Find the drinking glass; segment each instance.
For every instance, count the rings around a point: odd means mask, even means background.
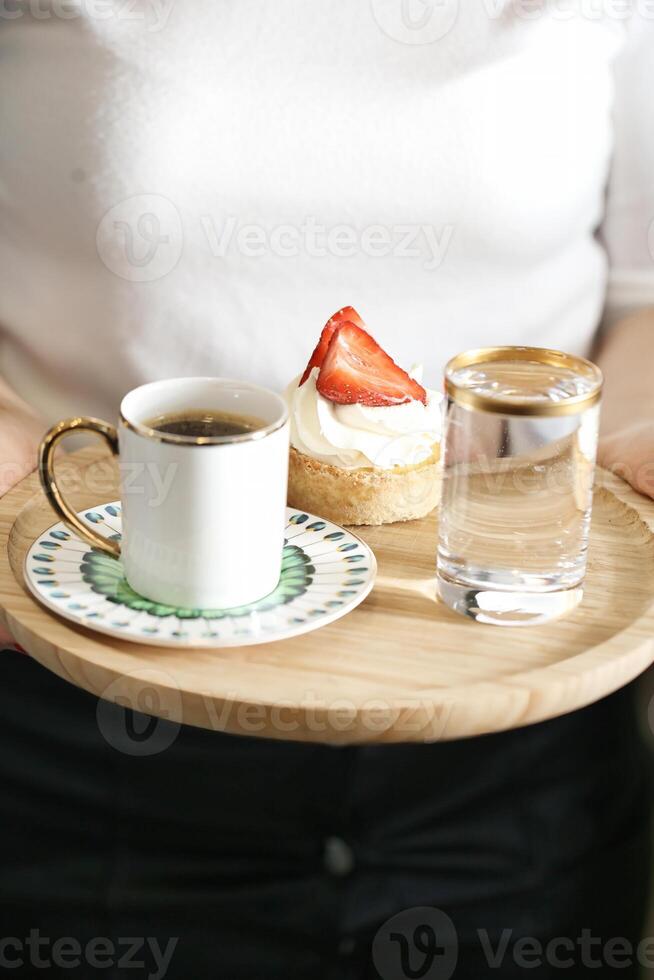
[[[440,511],[437,567],[439,595],[449,607],[478,621],[500,625],[520,625],[544,622],[572,610],[582,598],[587,554],[602,383],[601,370],[586,359],[547,349],[524,347],[494,347],[465,352],[452,359],[445,368],[445,414],[442,501]]]

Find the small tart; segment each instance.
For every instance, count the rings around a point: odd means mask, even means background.
[[[310,512],[342,525],[377,525],[420,518],[431,512],[438,503],[440,496],[440,484],[439,445],[435,443],[432,455],[421,463],[389,469],[374,467],[363,467],[350,470],[322,462],[291,447],[289,465],[288,505],[292,507]]]

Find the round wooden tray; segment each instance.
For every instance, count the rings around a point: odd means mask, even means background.
[[[571,616],[548,625],[510,630],[476,624],[453,613],[435,600],[434,573],[437,518],[364,530],[360,534],[375,550],[380,568],[376,585],[364,604],[339,621],[308,635],[269,644],[216,650],[152,648],[102,636],[55,617],[26,592],[23,582],[23,557],[36,536],[56,521],[40,490],[35,473],[0,500],[0,544],[9,557],[0,570],[0,604],[4,621],[18,642],[42,665],[97,696],[178,722],[238,734],[337,744],[444,740],[513,728],[571,711],[612,692],[638,675],[654,660],[654,504],[605,471],[599,471],[595,502],[585,600]],[[117,497],[116,465],[100,451],[88,449],[62,458],[57,468],[71,501],[80,509]]]

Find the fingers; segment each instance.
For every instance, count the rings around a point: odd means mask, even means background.
[[[598,463],[627,482],[639,492],[654,498],[654,423],[641,423],[601,439],[598,449]]]
[[[15,640],[9,632],[4,626],[0,626],[0,650],[4,649],[8,647],[15,647]]]

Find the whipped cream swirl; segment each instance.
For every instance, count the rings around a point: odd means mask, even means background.
[[[299,387],[299,375],[286,389],[285,396],[289,406],[291,425],[291,443],[297,450],[322,462],[348,469],[374,466],[384,469],[417,464],[429,458],[440,438],[442,426],[442,394],[427,389],[427,405],[416,399],[399,405],[370,407],[361,404],[341,405],[325,399],[317,390],[316,385],[319,369],[314,368],[304,385]],[[422,367],[416,366],[408,373],[417,381],[421,381]]]

